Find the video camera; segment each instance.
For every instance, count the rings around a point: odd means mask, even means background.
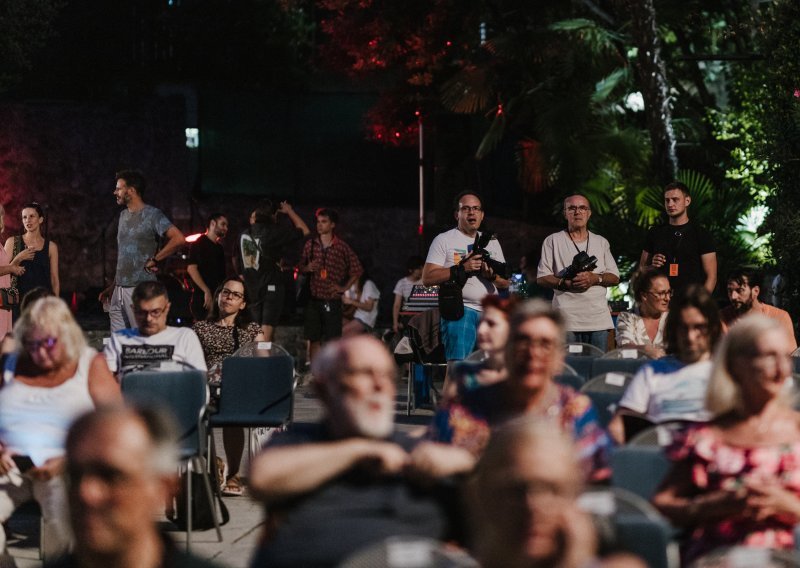
[[[597,256],[589,256],[586,251],[580,251],[574,256],[571,264],[560,271],[557,275],[558,278],[566,280],[572,280],[581,272],[589,272],[594,270],[597,265]]]

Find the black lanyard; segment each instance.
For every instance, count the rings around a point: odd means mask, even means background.
[[[570,230],[565,230],[567,233],[573,245],[578,253],[583,252],[578,247],[571,235],[569,231]],[[585,252],[588,254],[589,243],[590,235],[590,234],[587,230],[587,243]]]

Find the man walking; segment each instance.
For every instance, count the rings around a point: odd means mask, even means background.
[[[122,170],[116,174],[116,185],[114,193],[118,205],[126,206],[120,214],[117,236],[118,251],[115,279],[98,297],[101,302],[110,301],[110,326],[112,332],[134,326],[135,321],[131,297],[134,287],[140,282],[157,280],[155,274],[158,270],[158,262],[167,258],[186,242],[183,235],[160,210],[144,203],[143,196],[147,183],[143,174],[137,170]],[[159,240],[163,237],[167,239],[163,247],[158,249]]]
[[[712,294],[717,283],[717,262],[716,251],[712,236],[709,232],[689,220],[688,211],[691,200],[689,188],[685,184],[676,181],[667,185],[663,191],[665,209],[669,220],[668,224],[651,228],[648,232],[640,260],[640,269],[651,265],[664,271],[669,277],[671,288],[676,293],[692,283],[701,284]]]
[[[204,320],[212,306],[214,292],[223,281],[226,275],[224,247],[219,242],[226,236],[228,229],[228,219],[221,213],[214,213],[208,217],[206,233],[190,245],[187,271],[194,285],[191,304],[191,312],[195,320]]]
[[[605,238],[588,230],[588,222],[592,213],[588,200],[583,195],[571,195],[564,200],[564,216],[567,221],[567,229],[550,235],[545,239],[537,272],[537,285],[554,289],[553,306],[561,311],[565,319],[569,342],[589,343],[606,352],[608,340],[608,331],[614,327],[606,297],[606,288],[619,283],[619,273],[608,242]],[[589,257],[596,256],[596,265],[592,270],[581,269],[574,275],[561,275],[563,270],[572,265],[577,256],[583,253]]]
[[[309,273],[311,297],[305,310],[305,322],[304,331],[305,337],[309,342],[309,358],[312,363],[323,342],[340,337],[342,333],[342,295],[356,282],[363,272],[361,263],[349,245],[335,235],[334,231],[338,220],[338,213],[332,209],[322,208],[315,213],[318,238],[306,242],[302,254],[301,271]]]

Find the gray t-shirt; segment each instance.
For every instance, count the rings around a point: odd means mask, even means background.
[[[153,256],[157,251],[160,237],[165,234],[172,224],[166,216],[158,209],[150,205],[146,205],[139,211],[132,213],[126,208],[121,211],[119,220],[117,238],[118,249],[117,266],[115,280],[117,286],[132,287],[143,281],[156,280],[155,275],[144,270],[147,259]]]

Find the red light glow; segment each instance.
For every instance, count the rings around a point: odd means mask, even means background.
[[[186,242],[191,243],[196,242],[198,239],[204,235],[204,233],[196,233],[198,234],[193,234],[185,237]]]

